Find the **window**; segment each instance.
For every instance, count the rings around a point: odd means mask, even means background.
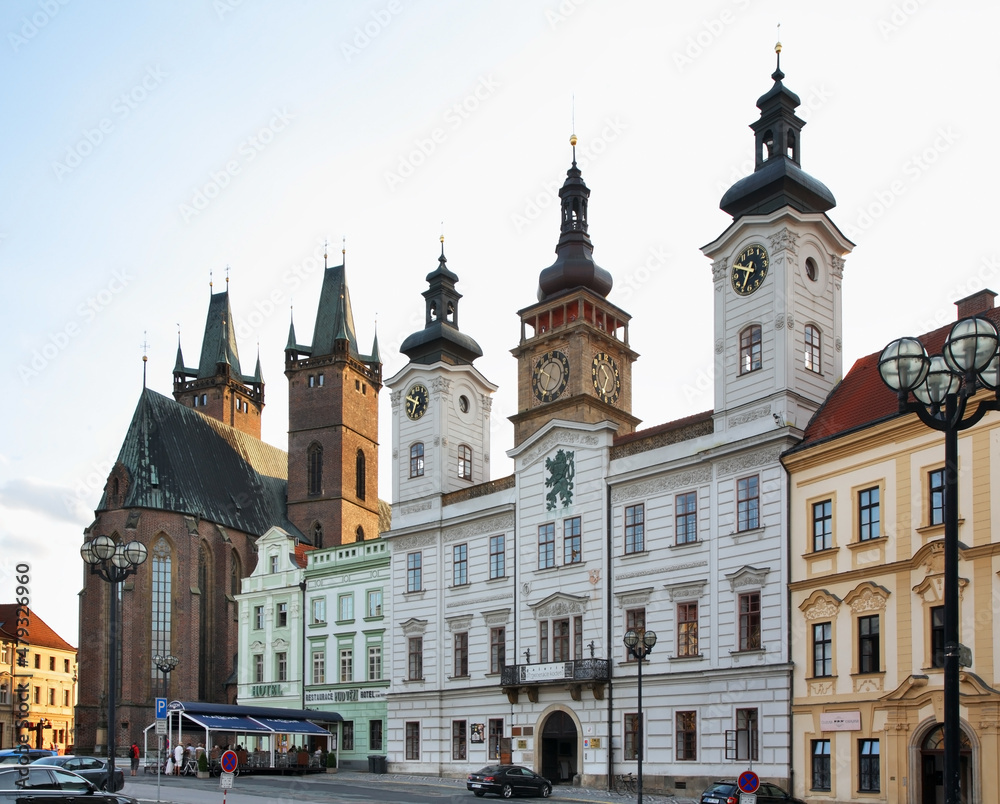
[[[41,693],[40,695],[41,690],[40,686],[34,686],[33,691],[33,703],[37,704],[41,704]]]
[[[812,740],[811,761],[811,790],[831,790],[831,771],[830,752],[831,744],[829,739]]]
[[[859,773],[858,788],[859,792],[880,792],[880,748],[878,740],[868,739],[861,739],[859,743]]]
[[[833,675],[832,634],[832,625],[829,621],[825,623],[817,623],[812,626],[813,644],[813,677],[828,677]]]
[[[637,608],[631,609],[625,611],[626,632],[632,630],[641,633],[645,630],[645,608]],[[626,646],[625,651],[626,661],[633,662],[638,661]]]
[[[313,388],[316,384],[316,380],[315,375],[310,374],[309,376],[308,374],[308,387]]]
[[[832,500],[826,500],[812,505],[813,538],[813,552],[831,549],[832,545]]]
[[[759,528],[759,477],[755,475],[737,480],[737,532],[742,532]]]
[[[41,668],[41,655],[37,653],[34,656],[34,666],[37,670]]]
[[[675,538],[676,544],[684,544],[697,542],[697,495],[695,491],[676,495],[675,502]]]
[[[467,725],[465,720],[452,721],[452,756],[453,760],[465,760],[467,755]]]
[[[418,552],[407,554],[407,592],[417,592],[422,590],[422,554]]]
[[[624,528],[625,544],[625,555],[644,551],[644,504],[625,506],[625,524]]]
[[[380,645],[370,645],[368,648],[368,681],[378,681],[382,679],[382,649]]]
[[[171,589],[171,551],[168,541],[161,535],[155,542],[151,551],[151,625],[150,656],[159,655],[167,655],[171,653],[172,587]],[[159,675],[155,665],[151,665],[151,672],[154,678]]]
[[[53,688],[48,688],[48,706],[55,706],[55,694],[56,690]]]
[[[264,679],[264,658],[262,654],[254,654],[253,659],[254,675],[253,673],[254,683],[263,683]]]
[[[679,657],[691,657],[699,655],[698,631],[698,603],[694,601],[678,603],[677,610],[678,644],[677,651]]]
[[[871,615],[858,618],[858,649],[859,673],[876,673],[881,671],[880,660],[880,615]]]
[[[739,650],[744,651],[761,649],[760,592],[754,592],[739,595],[739,608],[740,612],[739,621]]]
[[[377,590],[369,590],[367,594],[367,617],[382,617],[382,589]]]
[[[376,751],[381,751],[383,748],[383,724],[381,720],[373,720],[369,722],[369,750]]]
[[[489,545],[490,547],[490,578],[492,579],[505,577],[505,539],[504,535],[499,535],[490,537]]]
[[[460,479],[472,480],[472,449],[468,446],[463,444],[458,446],[458,463],[457,472]]]
[[[276,670],[276,679],[278,682],[287,680],[287,652],[279,652],[275,654]]]
[[[264,627],[264,606],[260,605],[254,607],[254,628],[261,631]]]
[[[307,488],[309,496],[316,496],[322,494],[323,447],[319,444],[314,442],[307,448]]]
[[[339,650],[340,668],[340,683],[348,683],[353,681],[353,648],[342,648]]]
[[[623,759],[626,761],[634,761],[638,759],[638,739],[640,724],[640,719],[638,713],[626,713],[624,717],[624,738]]]
[[[583,637],[582,616],[539,622],[539,639],[540,662],[544,663],[549,661],[549,655],[553,662],[569,661],[575,658],[583,658]]]
[[[420,745],[419,722],[406,722],[405,727],[405,754],[406,760],[419,760],[420,756]]]
[[[364,532],[363,527],[359,525],[356,530],[355,535],[355,541],[360,543],[365,541],[365,536]]]
[[[808,370],[817,373],[821,373],[821,335],[819,329],[812,325],[806,325],[804,331],[804,367]]]
[[[70,660],[68,659],[64,659],[63,662],[64,670],[63,672],[68,674],[70,671]]]
[[[341,727],[341,733],[342,741],[341,750],[346,751],[353,751],[355,742],[354,737],[354,725],[353,721],[343,721]]]
[[[490,629],[490,673],[496,674],[501,672],[506,663],[505,658],[506,639],[505,634],[505,627],[496,627]]]
[[[538,533],[538,568],[543,569],[555,566],[554,551],[555,542],[554,527],[554,523],[548,523],[539,526]]]
[[[467,677],[469,673],[468,670],[468,632],[462,632],[454,634],[454,654],[453,673],[454,677]]]
[[[567,661],[571,659],[570,648],[570,621],[568,618],[553,621],[552,626],[552,654],[554,662]]]
[[[354,617],[353,610],[353,594],[347,593],[338,596],[338,621],[353,621]]]
[[[63,706],[70,706],[70,690],[63,690]]]
[[[412,445],[410,449],[410,478],[422,477],[424,474],[424,446],[422,442],[417,442]]]
[[[312,684],[325,684],[325,653],[322,651],[314,651],[312,654]]]
[[[358,449],[356,455],[356,495],[359,499],[364,500],[366,496],[366,459],[363,450]]]
[[[0,684],[0,704],[9,704],[9,691],[8,684],[4,682]]]
[[[582,562],[581,523],[581,517],[573,517],[564,521],[564,556],[563,561],[564,565]]]
[[[929,512],[928,525],[939,525],[944,523],[944,499],[945,469],[939,469],[930,472],[928,476],[929,488]]]
[[[279,557],[275,554],[269,555],[269,572],[272,574],[277,573],[279,568]]]
[[[491,719],[488,722],[488,759],[500,759],[500,747],[503,734],[503,719]]]
[[[930,608],[931,624],[931,666],[935,668],[943,668],[945,664],[945,610],[943,606]]]
[[[322,623],[326,622],[326,601],[325,597],[320,597],[312,599],[312,623]]]
[[[288,606],[287,602],[282,602],[277,604],[276,611],[277,612],[276,623],[277,627],[286,627],[288,623]]]
[[[740,334],[740,374],[745,374],[760,369],[762,365],[761,326],[753,325],[743,330]]]
[[[750,709],[736,709],[736,760],[758,761],[758,711],[755,707]]]
[[[865,541],[880,538],[880,532],[879,487],[875,487],[860,491],[858,499],[859,507],[859,541]]]
[[[56,667],[56,659],[54,656],[50,656],[49,659],[49,670],[51,671],[55,671]]]
[[[422,659],[422,654],[423,642],[422,637],[410,637],[408,640],[408,680],[422,680],[423,676]]]
[[[677,760],[697,760],[697,747],[696,712],[692,711],[677,712],[675,716],[676,728],[675,754]]]
[[[468,584],[467,569],[468,571],[468,550],[466,544],[461,544],[453,547],[453,586],[460,586]]]

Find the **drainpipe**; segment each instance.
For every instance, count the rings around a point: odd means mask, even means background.
[[[613,578],[612,565],[613,550],[612,541],[612,489],[610,483],[606,483],[606,559],[605,566],[607,570],[606,585],[606,651],[608,662],[608,738],[607,789],[611,792],[612,786],[614,762],[613,757],[613,739],[614,717],[612,670],[613,663],[611,653],[613,643],[612,632],[613,627],[612,623],[613,613],[612,598],[613,594],[612,583]]]
[[[302,665],[300,691],[300,709],[305,710],[305,693],[307,666],[307,649],[306,626],[307,621],[306,602],[306,581],[304,579],[298,584],[302,594],[302,603],[300,608],[302,621],[301,629],[302,631]]]

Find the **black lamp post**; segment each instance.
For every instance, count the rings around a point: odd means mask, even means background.
[[[173,654],[166,656],[156,655],[152,658],[154,663],[163,675],[163,697],[168,698],[168,675],[177,665],[179,660]],[[162,739],[158,734],[157,741],[158,748],[157,753],[157,776],[159,777],[163,762],[161,750],[162,744]]]
[[[644,715],[642,705],[642,669],[645,659],[651,652],[657,641],[656,632],[642,629],[635,630],[629,629],[623,637],[623,641],[629,652],[638,662],[638,688],[637,693],[638,727],[636,736],[637,750],[637,804],[642,804],[643,792],[643,777],[642,772],[644,745]]]
[[[943,346],[943,354],[929,357],[920,341],[914,338],[903,338],[892,342],[883,351],[879,360],[879,371],[885,384],[897,393],[900,413],[914,412],[927,426],[945,433],[944,558],[944,782],[945,804],[960,804],[960,711],[959,678],[961,644],[959,638],[958,432],[974,426],[989,410],[1000,410],[997,392],[1000,381],[999,336],[994,324],[981,316],[961,319],[952,328]],[[980,387],[992,388],[995,397],[980,401],[972,415],[965,416],[968,401]],[[908,401],[910,391],[918,401]]]
[[[127,544],[114,542],[108,535],[98,535],[92,539],[86,540],[80,550],[83,559],[92,572],[111,585],[111,595],[109,603],[109,616],[110,626],[108,672],[108,738],[109,778],[115,779],[115,758],[116,726],[115,705],[117,686],[117,645],[118,593],[119,584],[126,578],[135,573],[138,566],[145,562],[147,555],[147,548],[139,541],[132,541]]]

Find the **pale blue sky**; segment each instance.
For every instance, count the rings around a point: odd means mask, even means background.
[[[269,2],[257,1],[108,2],[7,1],[0,8],[1,85],[0,266],[5,304],[0,455],[0,599],[12,599],[14,562],[31,560],[34,609],[71,642],[78,640],[76,606],[83,573],[77,551],[141,390],[141,343],[147,338],[149,386],[169,395],[178,323],[188,364],[198,356],[211,270],[220,289],[229,263],[242,360],[251,369],[259,340],[266,381],[265,438],[284,448],[287,417],[282,355],[292,298],[298,333],[311,333],[321,275],[306,262],[329,237],[333,261],[347,236],[348,273],[360,343],[370,344],[376,316],[387,377],[402,366],[397,344],[423,323],[424,276],[435,267],[443,220],[449,265],[461,278],[460,324],[485,350],[479,368],[495,384],[494,475],[506,474],[515,391],[516,310],[533,302],[539,271],[552,263],[559,222],[552,194],[568,168],[573,94],[585,179],[592,190],[590,220],[596,258],[617,280],[610,299],[634,315],[630,343],[642,356],[634,369],[634,412],[648,426],[711,408],[713,290],[709,265],[698,251],[730,221],[717,207],[724,189],[751,168],[755,100],[770,88],[778,21],[787,85],[803,99],[803,167],[830,187],[839,202],[831,217],[858,245],[844,276],[845,367],[899,335],[917,333],[954,318],[953,300],[987,285],[1000,291],[1000,250],[994,241],[997,105],[991,94],[1000,64],[994,40],[1000,8],[983,3],[847,2],[536,2]],[[381,441],[391,442],[388,393],[382,398]],[[382,498],[390,497],[388,449],[382,449]]]

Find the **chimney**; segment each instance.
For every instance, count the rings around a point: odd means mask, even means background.
[[[994,308],[994,300],[997,294],[989,289],[984,289],[980,291],[955,302],[959,319],[982,314]]]

